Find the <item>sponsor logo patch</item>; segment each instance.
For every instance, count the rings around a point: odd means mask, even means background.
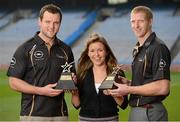
[[[10,65],[13,66],[16,64],[16,60],[14,56],[11,60]]]
[[[166,65],[166,63],[162,58],[159,63],[159,68],[162,70]]]
[[[34,53],[34,57],[37,59],[42,59],[44,55],[42,51],[35,51]]]

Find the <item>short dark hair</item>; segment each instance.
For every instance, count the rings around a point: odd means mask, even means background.
[[[61,9],[57,6],[53,4],[46,4],[48,5],[44,5],[41,9],[39,15],[39,17],[42,21],[43,16],[45,12],[46,11],[47,11],[54,14],[58,13],[60,16],[60,22],[62,19],[62,14]]]

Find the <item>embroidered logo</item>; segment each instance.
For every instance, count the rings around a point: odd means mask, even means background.
[[[159,63],[159,66],[162,70],[166,65],[166,63],[162,58]]]
[[[44,56],[43,52],[41,51],[35,51],[34,54],[35,58],[40,59]]]
[[[58,58],[65,59],[65,57],[58,54],[56,54],[57,59]]]
[[[10,65],[13,66],[16,64],[16,60],[14,56],[11,60]]]

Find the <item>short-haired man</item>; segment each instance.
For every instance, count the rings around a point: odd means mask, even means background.
[[[49,4],[42,7],[40,11],[38,23],[41,30],[37,32],[34,37],[33,37],[21,45],[15,52],[13,57],[9,68],[7,74],[9,78],[10,87],[13,89],[22,93],[21,107],[20,120],[23,121],[68,121],[68,111],[66,103],[64,98],[64,94],[63,90],[54,89],[61,74],[63,70],[63,65],[67,63],[68,64],[73,64],[70,72],[75,72],[74,60],[74,56],[70,47],[56,37],[59,30],[62,18],[62,14],[60,9],[57,5]]]
[[[133,54],[134,59],[132,63],[132,82],[130,86],[124,84],[120,84],[114,83],[119,88],[114,90],[109,90],[109,94],[116,96],[130,94],[129,104],[131,107],[131,109],[129,117],[129,121],[168,121],[168,114],[166,109],[162,102],[166,97],[169,93],[170,89],[170,67],[171,59],[170,52],[166,45],[156,36],[155,32],[152,32],[153,15],[151,9],[145,6],[137,6],[131,11],[131,15],[130,19],[131,23],[131,27],[138,41],[134,49]],[[124,80],[128,80],[125,77]]]

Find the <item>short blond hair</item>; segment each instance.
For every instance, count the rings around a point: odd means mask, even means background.
[[[137,6],[133,8],[131,12],[131,15],[136,13],[141,12],[145,13],[146,17],[148,20],[153,19],[153,13],[151,9],[149,7],[145,6]]]

